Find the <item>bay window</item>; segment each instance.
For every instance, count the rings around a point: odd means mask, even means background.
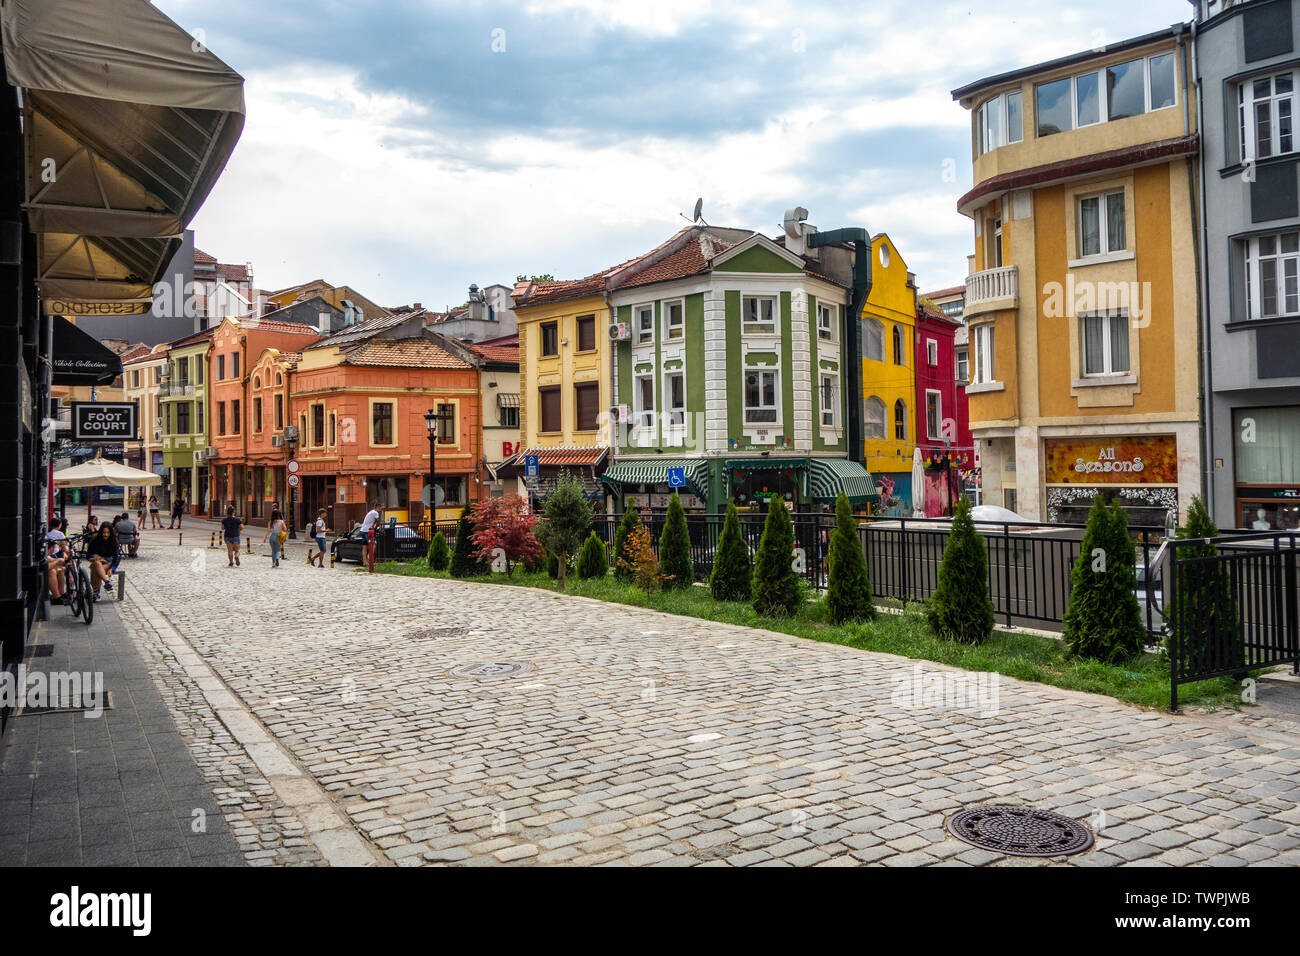
[[[1138,59],[1039,84],[1035,87],[1038,137],[1042,137],[1103,122],[1114,121],[1174,106],[1177,101],[1175,55],[1171,52]]]
[[[974,350],[973,377],[973,383],[977,385],[995,382],[994,341],[994,328],[991,323],[974,327],[970,332]]]
[[[981,106],[977,112],[978,145],[980,155],[1005,145],[1020,142],[1023,137],[1022,93],[1017,90],[1001,94],[991,99]]]
[[[1250,318],[1259,319],[1300,314],[1300,232],[1289,232],[1283,234],[1251,238],[1245,242],[1245,270],[1246,296]]]

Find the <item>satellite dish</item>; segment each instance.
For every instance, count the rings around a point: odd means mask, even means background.
[[[695,222],[700,222],[702,215],[702,206],[703,200],[702,197],[697,199],[694,207],[692,221]]]

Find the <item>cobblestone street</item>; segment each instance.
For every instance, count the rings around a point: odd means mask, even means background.
[[[1057,865],[1300,863],[1300,751],[1292,726],[1238,714],[1173,716],[1142,711],[1106,698],[1002,679],[996,714],[967,709],[899,707],[890,698],[915,679],[915,661],[526,589],[357,573],[353,564],[322,570],[305,565],[305,541],[294,542],[282,567],[273,570],[259,541],[236,569],[208,544],[208,526],[193,525],[178,548],[174,534],[146,534],[142,560],[129,563],[124,618],[248,862],[314,864],[544,863],[662,865],[1044,864],[981,851],[946,835],[943,820],[958,809],[992,802],[1031,805],[1087,821],[1099,832],[1095,848]],[[524,664],[515,676],[456,676],[455,669],[484,662]],[[947,673],[940,665],[923,663],[924,674]]]

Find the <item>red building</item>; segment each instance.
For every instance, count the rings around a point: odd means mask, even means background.
[[[916,312],[916,395],[914,405],[917,417],[915,433],[927,475],[926,511],[928,515],[937,516],[948,513],[965,483],[964,479],[975,467],[975,452],[969,425],[969,413],[965,384],[957,381],[955,338],[960,325],[937,310],[921,305]]]

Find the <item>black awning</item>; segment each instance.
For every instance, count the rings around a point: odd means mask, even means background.
[[[122,373],[122,364],[119,356],[62,316],[53,316],[52,384],[70,386],[109,385]]]

